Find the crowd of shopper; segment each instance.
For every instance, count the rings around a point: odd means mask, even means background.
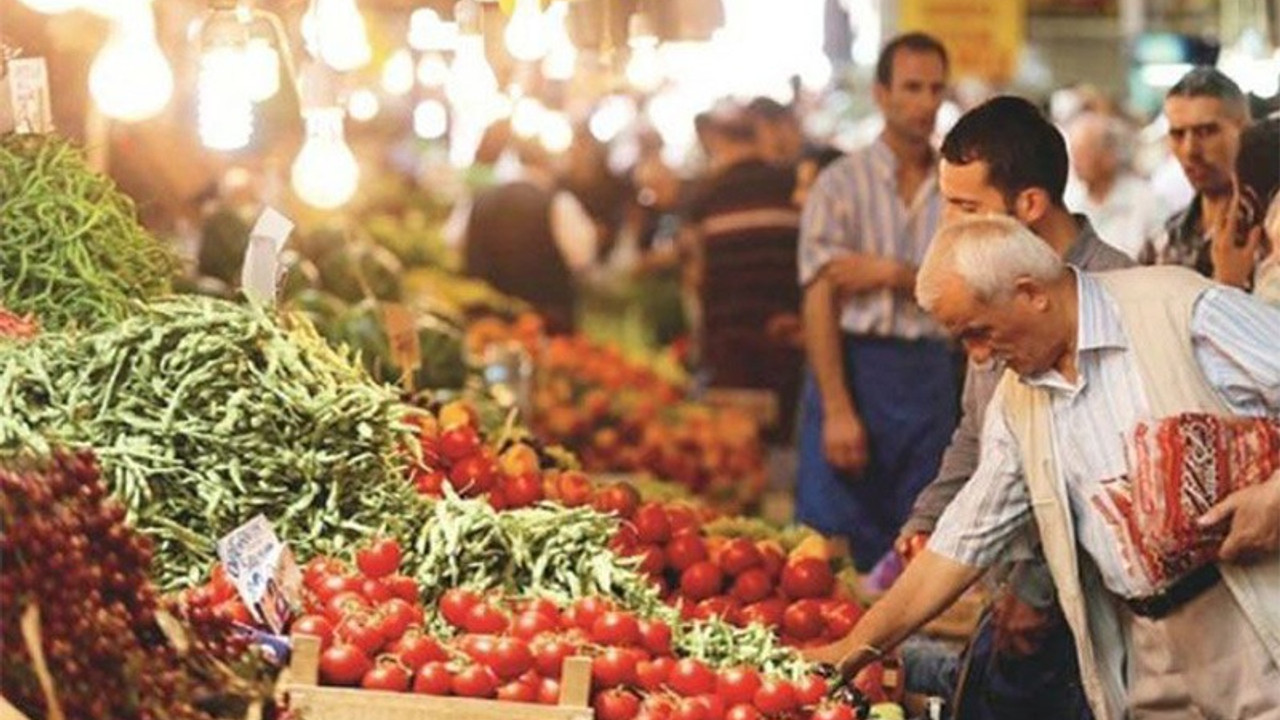
[[[715,107],[696,120],[703,161],[696,177],[679,177],[650,136],[624,179],[613,177],[598,145],[583,140],[557,185],[546,156],[515,142],[522,173],[475,197],[465,238],[469,270],[542,308],[562,330],[573,327],[573,279],[624,237],[639,249],[635,272],[679,277],[684,317],[695,341],[694,363],[709,386],[764,389],[777,395],[784,419],[773,439],[796,447],[795,519],[848,542],[858,569],[866,573],[890,557],[906,563],[905,571],[848,638],[810,654],[837,664],[848,677],[880,658],[984,576],[993,598],[950,681],[956,718],[1280,718],[1280,119],[1251,119],[1248,98],[1230,78],[1211,67],[1194,68],[1169,90],[1163,104],[1168,147],[1193,198],[1177,208],[1134,166],[1135,124],[1109,104],[1095,102],[1053,120],[1028,99],[1001,95],[969,109],[939,140],[936,122],[951,79],[946,49],[927,34],[909,33],[884,46],[870,90],[884,127],[873,143],[844,153],[806,136],[798,109],[767,98]],[[1234,445],[1234,461],[1265,469],[1262,481],[1236,487],[1225,468],[1228,438],[1211,436],[1178,468],[1138,465],[1136,427],[1161,421],[1188,444],[1186,424],[1208,416],[1219,429],[1247,420],[1262,424],[1272,444]],[[1199,519],[1192,546],[1174,546],[1149,516],[1163,512]]]

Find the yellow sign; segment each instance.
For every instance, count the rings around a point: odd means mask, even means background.
[[[997,83],[1005,83],[1013,78],[1025,40],[1026,0],[900,0],[900,30],[905,31],[922,31],[937,37],[947,47],[954,77],[973,76]]]

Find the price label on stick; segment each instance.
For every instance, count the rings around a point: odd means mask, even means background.
[[[47,134],[53,132],[53,125],[47,68],[43,58],[14,58],[3,64],[4,73],[0,80],[0,132],[9,132]]]
[[[301,575],[291,552],[279,539],[265,517],[259,515],[217,541],[217,552],[227,574],[237,589],[243,602],[256,619],[265,623],[276,633],[281,633],[294,613],[301,605]]]
[[[251,231],[242,269],[241,286],[247,296],[259,302],[274,303],[280,278],[279,256],[294,227],[294,223],[281,213],[268,206],[263,211]]]

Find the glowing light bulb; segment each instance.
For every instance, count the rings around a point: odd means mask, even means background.
[[[354,155],[346,143],[343,134],[343,111],[335,106],[308,110],[305,114],[306,139],[291,169],[291,184],[298,197],[308,205],[321,209],[333,209],[342,206],[354,196],[359,180],[359,168]]]
[[[375,93],[369,89],[361,88],[352,92],[347,102],[347,111],[352,118],[359,122],[366,122],[373,119],[380,112],[380,103]]]
[[[415,134],[424,139],[437,139],[443,137],[448,129],[448,113],[443,103],[434,99],[427,99],[419,103],[415,108],[413,116],[413,126]]]
[[[448,98],[455,106],[466,107],[476,107],[482,105],[497,92],[497,81],[484,55],[483,37],[476,35],[461,35],[458,40],[458,46],[445,91]]]
[[[448,81],[450,76],[450,69],[443,56],[435,52],[428,52],[419,60],[416,71],[417,80],[423,86],[429,88],[443,87]]]
[[[564,81],[572,78],[576,69],[577,50],[567,32],[567,24],[568,4],[563,0],[555,0],[544,15],[547,29],[549,49],[542,63],[542,73],[547,79]]]
[[[630,58],[626,67],[626,76],[631,85],[641,91],[653,91],[661,84],[663,77],[657,49],[657,40],[652,38],[638,40],[634,39],[630,41]]]
[[[261,37],[250,38],[244,50],[244,57],[248,97],[255,102],[263,102],[274,96],[280,89],[280,59],[278,53],[267,38]]]
[[[514,10],[508,22],[504,32],[505,45],[513,58],[527,62],[539,59],[547,53],[547,39],[544,32],[544,23],[539,0],[515,0]]]
[[[79,0],[22,0],[23,4],[35,11],[46,14],[56,14],[66,12],[77,8],[80,4]]]
[[[149,5],[139,7],[138,12],[123,15],[113,20],[110,34],[106,43],[92,63],[89,79],[90,92],[95,102],[104,115],[121,121],[130,122],[151,118],[161,112],[172,95],[174,84],[172,71],[156,40],[153,16]]]
[[[427,8],[419,8],[410,15],[410,26],[407,38],[410,47],[419,51],[447,51],[455,48],[458,31],[457,23],[442,21],[436,12]]]
[[[572,126],[567,116],[561,112],[547,112],[542,115],[540,130],[538,136],[541,143],[547,150],[553,153],[561,153],[567,151],[572,144],[574,134]]]
[[[412,57],[409,51],[402,48],[393,53],[383,65],[381,77],[381,85],[388,94],[398,96],[407,94],[412,89],[414,81],[414,66]]]
[[[589,130],[596,139],[603,143],[609,143],[637,118],[637,107],[631,99],[625,96],[613,95],[602,99],[597,108],[590,118],[588,125]]]
[[[339,72],[347,72],[367,65],[372,60],[372,49],[369,42],[364,20],[359,11],[354,0],[313,0],[312,6],[302,18],[302,32],[309,53]]]
[[[248,145],[252,135],[253,123],[252,101],[248,89],[245,53],[238,48],[223,46],[209,48],[202,53],[197,84],[198,97],[197,102],[198,130],[203,144],[208,148],[223,151],[240,149]]]

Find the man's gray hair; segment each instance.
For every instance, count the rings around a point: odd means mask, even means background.
[[[1011,296],[1019,279],[1026,278],[1045,283],[1057,280],[1066,272],[1066,265],[1047,243],[1013,218],[996,215],[985,215],[961,220],[944,226],[934,238],[917,275],[916,300],[927,313],[934,311],[948,278],[955,277],[964,282],[981,301],[999,300]]]
[[[1248,125],[1251,116],[1248,99],[1237,83],[1220,70],[1210,66],[1197,66],[1189,71],[1167,91],[1166,98],[1177,97],[1191,98],[1200,97],[1208,97],[1218,99],[1231,117]]]

